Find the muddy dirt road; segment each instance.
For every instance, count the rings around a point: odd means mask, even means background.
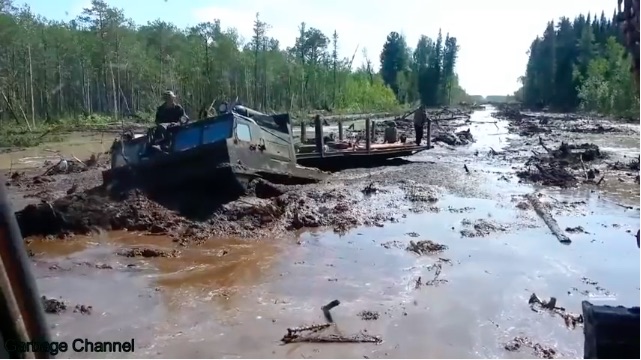
[[[551,133],[541,133],[545,146],[554,149],[563,138],[574,143],[595,142],[607,156],[585,165],[600,169],[605,178],[598,186],[589,182],[566,188],[546,186],[518,175],[534,152],[543,153],[537,136],[519,135],[523,127],[491,117],[492,109],[476,112],[460,129],[470,128],[477,142],[464,146],[437,145],[435,149],[410,158],[403,165],[345,171],[333,175],[329,183],[297,188],[275,198],[248,200],[219,211],[215,222],[190,232],[222,234],[222,229],[238,235],[259,235],[253,241],[227,237],[186,239],[193,222],[164,221],[162,212],[150,221],[160,223],[164,229],[142,228],[143,233],[116,231],[28,240],[41,293],[68,303],[67,310],[48,315],[54,337],[67,340],[88,335],[98,341],[135,339],[136,351],[128,356],[173,357],[350,357],[359,358],[442,357],[574,358],[582,356],[583,337],[580,323],[574,329],[557,313],[533,311],[527,302],[533,292],[542,298],[554,297],[570,313],[579,313],[581,300],[630,306],[639,304],[639,255],[634,236],[639,228],[639,185],[634,181],[639,169],[615,170],[612,164],[636,159],[639,153],[639,126],[603,135],[556,129]],[[96,169],[73,175],[51,175],[52,180],[33,185],[33,170],[11,181],[14,201],[31,202],[60,197],[71,184],[77,184],[79,193],[100,181]],[[326,322],[320,307],[337,298],[341,304],[331,311],[335,324],[320,335],[379,335],[382,343],[307,343],[280,345],[287,328]],[[559,242],[525,196],[533,192],[572,243]],[[124,354],[66,354],[62,357],[120,357]],[[225,225],[235,219],[243,226],[253,226],[249,232]],[[124,209],[113,203],[103,216],[113,216]],[[76,305],[91,306],[91,311],[74,311]],[[516,347],[514,338],[529,338]],[[253,221],[271,215],[269,222]],[[571,170],[580,177],[584,170]]]

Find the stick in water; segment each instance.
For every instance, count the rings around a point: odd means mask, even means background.
[[[330,310],[339,305],[340,305],[340,301],[338,300],[334,300],[329,303],[325,305],[321,308],[326,319],[328,323],[333,323],[333,319],[331,315]]]

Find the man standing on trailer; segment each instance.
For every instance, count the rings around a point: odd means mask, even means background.
[[[425,105],[421,104],[418,110],[414,111],[414,126],[416,137],[416,144],[420,146],[423,137],[424,127],[427,122],[427,117]]]

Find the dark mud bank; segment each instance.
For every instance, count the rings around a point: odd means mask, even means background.
[[[69,195],[53,201],[29,205],[16,213],[23,236],[53,236],[64,237],[76,234],[86,234],[99,229],[137,231],[170,236],[178,242],[187,243],[217,236],[232,236],[254,238],[305,228],[329,227],[340,233],[359,225],[372,225],[393,220],[394,201],[380,201],[388,192],[381,190],[372,193],[373,184],[357,190],[340,183],[330,183],[307,186],[278,186],[262,181],[252,187],[252,193],[232,201],[221,201],[219,194],[192,189],[152,195],[139,190],[132,190],[114,196],[101,187]],[[437,199],[432,195],[412,198],[413,202],[433,202]],[[418,190],[414,187],[407,192],[415,196]]]

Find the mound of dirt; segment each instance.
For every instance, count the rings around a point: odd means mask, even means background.
[[[418,242],[410,241],[408,246],[406,248],[407,251],[413,252],[419,255],[435,254],[440,253],[447,249],[446,245],[439,244],[429,240],[423,240]]]
[[[316,227],[333,227],[335,231],[342,232],[355,226],[373,224],[390,218],[379,212],[367,210],[367,205],[362,204],[362,194],[343,187],[300,187],[270,186],[263,184],[255,186],[256,194],[225,203],[216,200],[212,194],[202,193],[189,189],[161,195],[150,195],[139,190],[132,190],[114,197],[101,187],[63,197],[54,201],[27,206],[16,214],[22,232],[25,237],[37,235],[85,234],[98,229],[140,231],[171,236],[177,241],[184,244],[217,236],[259,237],[274,232]]]
[[[41,298],[41,302],[43,306],[45,313],[54,314],[59,314],[67,310],[67,305],[62,301],[57,299],[51,298],[47,298],[46,296],[42,296]]]
[[[589,143],[579,144],[571,144],[563,142],[559,147],[551,152],[552,157],[559,159],[563,159],[567,161],[574,162],[584,161],[585,162],[593,161],[604,157],[597,145]]]
[[[582,126],[576,125],[565,130],[571,132],[577,133],[592,134],[602,134],[612,132],[622,132],[622,130],[617,128],[608,126],[603,126],[602,124],[598,124],[594,126]]]
[[[146,258],[159,257],[172,258],[177,257],[181,254],[178,250],[174,250],[170,251],[158,249],[133,247],[135,248],[123,249],[118,251],[118,255],[128,257],[141,257]]]
[[[547,186],[570,187],[576,185],[578,182],[577,178],[566,168],[558,165],[558,163],[549,163],[547,164],[535,164],[534,168],[528,167],[529,168],[517,172],[517,176],[522,180],[541,184]]]
[[[499,224],[492,221],[483,219],[479,219],[472,223],[469,219],[462,220],[462,224],[467,227],[472,227],[460,231],[461,236],[470,238],[477,237],[484,237],[489,235],[495,232],[503,232],[509,230],[504,226]]]

